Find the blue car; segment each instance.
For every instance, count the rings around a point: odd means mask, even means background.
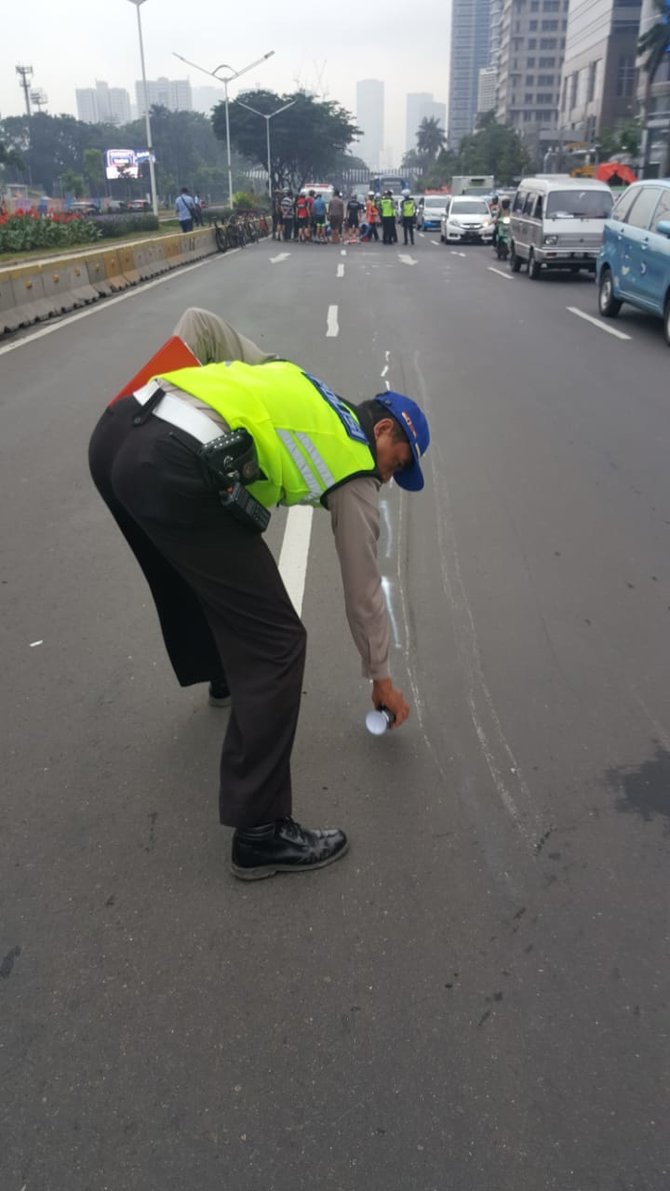
[[[602,243],[596,265],[596,277],[599,290],[599,309],[602,316],[611,318],[617,316],[623,302],[663,317],[666,340],[670,346],[670,179],[641,181],[633,184],[622,194],[605,224]]]

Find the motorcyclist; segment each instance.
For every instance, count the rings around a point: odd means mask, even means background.
[[[493,194],[488,203],[490,212],[494,225],[493,239],[492,242],[494,248],[495,248],[497,237],[497,221],[500,209],[500,202],[498,194]]]
[[[510,199],[506,197],[501,201],[494,223],[493,246],[496,251],[499,240],[508,239],[508,228],[510,216]]]

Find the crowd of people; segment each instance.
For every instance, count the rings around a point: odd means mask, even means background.
[[[347,200],[336,188],[329,200],[314,190],[300,191],[296,196],[288,189],[274,193],[272,208],[272,237],[278,240],[317,243],[348,244],[381,240],[385,244],[398,243],[396,203],[390,190],[381,195],[370,191],[363,202],[354,191]],[[415,203],[409,191],[404,191],[400,211],[405,244],[414,243]]]

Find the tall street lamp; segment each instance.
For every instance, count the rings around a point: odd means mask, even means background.
[[[236,102],[242,107],[266,120],[267,153],[268,173],[268,196],[272,197],[271,179],[272,181],[271,164],[270,133],[270,120],[277,115],[286,110],[295,104],[296,100],[291,101],[269,114],[263,113],[238,99]]]
[[[213,77],[219,82],[223,83],[225,96],[226,141],[229,200],[229,205],[232,209],[233,201],[232,174],[229,117],[228,84],[272,56],[276,51],[272,50],[248,65],[236,71],[229,64],[221,64],[212,70],[208,70],[175,52],[172,53],[183,62]],[[224,76],[218,74],[223,70],[230,72]],[[142,2],[142,0],[131,0],[131,2]]]
[[[149,162],[151,198],[154,216],[158,217],[158,207],[155,176],[154,161],[149,110],[148,95],[145,66],[140,9],[141,4],[146,0],[129,0],[136,6],[141,62],[142,77],[144,98],[147,147]]]

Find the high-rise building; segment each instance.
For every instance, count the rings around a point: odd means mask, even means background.
[[[463,137],[473,132],[476,121],[479,79],[479,71],[489,65],[491,22],[491,0],[452,0],[451,56],[448,135],[450,148],[457,150]]]
[[[75,89],[77,113],[77,117],[79,121],[92,124],[98,123],[98,110],[96,92],[93,88]]]
[[[496,99],[497,69],[495,66],[487,66],[479,70],[478,94],[477,99],[477,115],[481,115],[495,110],[496,104]]]
[[[446,127],[446,104],[434,101],[432,93],[409,93],[406,98],[406,151],[415,150],[417,146],[417,133],[423,119],[436,119],[443,131]]]
[[[578,0],[570,0],[562,78],[559,124],[564,133],[568,131],[572,139],[590,145],[594,143],[601,128],[611,128],[623,120],[633,118],[635,114],[636,51],[639,34],[642,0]]]
[[[357,147],[357,153],[373,171],[379,168],[384,139],[384,81],[367,79],[356,82],[356,121],[363,133]]]
[[[557,138],[559,102],[569,0],[503,0],[496,109],[497,119],[522,134],[532,152],[539,158],[542,151],[555,143]],[[585,8],[593,8],[593,0],[585,0]]]
[[[193,110],[193,104],[190,80],[172,80],[165,77],[161,77],[156,80],[147,80],[146,86],[149,108],[153,106],[162,106],[171,111],[188,111]],[[136,81],[135,88],[138,114],[138,118],[143,118],[145,113],[144,88],[142,81]]]
[[[640,156],[645,176],[650,177],[666,176],[670,167],[670,55],[665,55],[665,59],[654,78],[648,95],[649,77],[644,68],[644,58],[640,57],[637,62],[638,70],[637,97],[643,122],[641,150]],[[642,6],[639,32],[641,37],[662,18],[653,0],[642,0]]]
[[[128,92],[122,88],[109,87],[108,82],[97,80],[94,88],[82,89],[75,89],[78,119],[87,123],[108,123],[118,125],[126,124],[131,120],[130,99]]]

